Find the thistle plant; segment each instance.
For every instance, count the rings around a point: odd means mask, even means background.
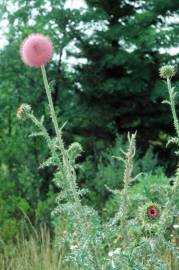
[[[57,205],[52,214],[55,216],[60,215],[66,218],[68,225],[68,230],[56,241],[60,247],[60,241],[66,248],[66,255],[64,259],[68,261],[72,264],[73,269],[90,270],[110,270],[114,269],[129,270],[135,269],[146,270],[173,270],[166,260],[166,254],[170,253],[173,259],[176,260],[178,255],[176,243],[172,239],[170,233],[177,211],[175,201],[178,195],[179,171],[177,167],[176,175],[173,186],[168,184],[161,187],[157,186],[157,190],[161,191],[161,195],[162,199],[154,200],[152,196],[138,196],[131,193],[131,188],[136,182],[141,180],[141,173],[135,176],[133,170],[136,148],[136,133],[128,136],[128,147],[126,151],[121,149],[121,156],[114,157],[120,162],[124,163],[123,186],[123,190],[111,190],[109,186],[107,189],[118,197],[118,210],[114,217],[110,219],[105,223],[101,222],[96,211],[88,206],[82,204],[81,197],[86,194],[87,190],[78,188],[76,170],[77,158],[81,155],[82,149],[81,145],[77,141],[66,147],[63,138],[63,130],[65,123],[59,128],[58,120],[53,103],[52,96],[52,88],[48,81],[45,66],[51,60],[53,53],[53,45],[49,38],[41,34],[33,34],[23,41],[20,52],[23,62],[29,66],[41,69],[44,86],[48,102],[49,112],[54,128],[54,137],[51,136],[45,126],[43,116],[40,120],[34,115],[32,106],[26,104],[22,104],[17,111],[17,117],[26,121],[30,120],[35,126],[37,130],[30,136],[42,136],[45,140],[49,149],[49,158],[40,165],[40,168],[51,166],[55,168],[53,180],[59,190],[56,200]],[[175,100],[176,94],[175,90],[171,85],[171,79],[175,73],[173,66],[166,66],[160,69],[160,76],[166,80],[168,88],[169,98],[165,103],[169,104],[172,112],[174,126],[176,133],[176,137],[170,139],[168,143],[176,143],[179,147],[179,124],[175,107]],[[136,208],[132,209],[132,202],[135,202]]]
[[[176,72],[174,66],[170,66],[168,65],[160,68],[160,74],[161,78],[165,79],[167,84],[169,99],[162,102],[169,105],[172,113],[173,121],[173,125],[176,133],[176,137],[172,137],[168,140],[168,144],[173,143],[177,145],[179,148],[179,123],[176,111],[175,100],[177,93],[175,89],[175,87],[172,87],[171,80],[174,76]],[[168,202],[166,206],[168,210],[169,213],[170,209],[171,207],[173,211],[174,212],[178,213],[178,209],[175,209],[175,205],[172,205],[175,197],[177,197],[179,194],[179,171],[178,167],[179,165],[177,165],[176,174],[173,185],[171,189],[171,198],[169,202]],[[179,153],[178,148],[175,152],[177,156]],[[165,228],[167,222],[165,220]],[[179,212],[178,214],[175,215],[179,215]],[[166,218],[166,216],[163,217]]]
[[[160,76],[161,78],[166,80],[168,89],[169,96],[169,100],[162,101],[164,102],[162,103],[166,103],[170,106],[173,118],[173,122],[177,137],[179,138],[179,124],[176,112],[175,105],[175,98],[177,94],[175,91],[175,88],[171,86],[171,79],[175,74],[175,68],[173,66],[167,65],[169,66],[165,66],[160,69]]]
[[[141,173],[135,177],[132,176],[132,172],[135,154],[136,150],[135,146],[136,134],[131,135],[133,136],[128,136],[128,141],[129,143],[127,151],[121,150],[122,156],[116,157],[119,161],[124,163],[125,167],[123,181],[123,190],[110,190],[115,196],[117,193],[119,200],[119,210],[114,217],[109,223],[108,226],[109,235],[106,237],[111,237],[111,242],[113,244],[109,251],[105,269],[136,269],[151,270],[166,269],[178,269],[178,260],[179,256],[177,247],[171,236],[172,228],[178,211],[175,203],[176,199],[179,194],[178,189],[178,172],[179,172],[177,167],[176,175],[173,186],[169,184],[152,188],[162,189],[160,191],[165,193],[160,195],[164,198],[163,204],[159,204],[160,198],[156,201],[146,197],[140,198],[139,205],[134,211],[132,215],[131,206],[132,202],[134,202],[136,194],[130,194],[130,187],[136,181],[140,180]],[[175,69],[171,65],[160,69],[160,76],[164,79],[166,79],[170,99],[164,102],[169,104],[172,112],[174,126],[176,133],[176,137],[169,140],[169,142],[176,142],[179,146],[179,125],[175,107],[175,99],[176,93],[171,86],[171,79],[175,73]],[[170,265],[166,259],[169,253],[172,258]]]
[[[75,168],[75,164],[76,158],[80,155],[82,150],[81,145],[77,143],[73,143],[66,149],[63,142],[62,133],[63,126],[59,127],[58,122],[53,103],[51,94],[52,90],[48,82],[45,67],[44,65],[48,63],[52,56],[53,50],[52,44],[49,38],[40,34],[33,34],[23,41],[20,52],[22,59],[25,64],[31,67],[41,68],[44,85],[48,101],[50,117],[51,117],[55,133],[55,137],[51,138],[43,123],[43,119],[38,120],[34,115],[30,105],[26,104],[22,104],[18,110],[17,115],[18,118],[30,119],[38,129],[37,133],[32,134],[32,136],[43,136],[45,139],[50,150],[51,157],[40,166],[43,167],[52,165],[57,167],[57,171],[54,176],[54,181],[60,190],[59,194],[57,197],[57,206],[53,213],[54,214],[62,213],[67,215],[71,219],[73,230],[65,238],[66,243],[69,245],[69,250],[75,241],[76,247],[66,258],[72,260],[73,264],[83,269],[99,269],[96,253],[95,234],[93,228],[93,220],[97,221],[98,218],[96,212],[87,207],[82,205],[81,200],[81,196],[87,191],[78,189]]]
[[[126,227],[126,223],[128,215],[128,205],[129,201],[128,191],[130,183],[135,180],[138,176],[134,178],[132,178],[133,163],[133,159],[135,155],[136,147],[135,145],[136,141],[136,133],[135,133],[130,136],[130,134],[128,134],[128,141],[129,145],[127,151],[125,152],[121,150],[123,157],[121,156],[117,156],[119,157],[114,156],[116,159],[124,163],[125,167],[124,169],[123,182],[123,189],[122,191],[118,190],[112,190],[107,187],[113,194],[121,194],[121,201],[119,209],[114,218],[110,221],[112,225],[114,225],[120,220],[123,237],[126,239],[127,235]]]

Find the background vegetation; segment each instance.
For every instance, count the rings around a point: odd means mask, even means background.
[[[144,175],[141,181],[133,186],[133,192],[139,191],[142,195],[152,183],[170,182],[177,162],[176,158],[172,153],[172,146],[166,147],[167,138],[172,135],[173,130],[169,108],[161,105],[161,101],[166,98],[165,84],[159,79],[158,70],[161,65],[168,63],[178,66],[178,56],[171,54],[169,49],[179,45],[179,29],[178,25],[179,5],[178,1],[162,0],[133,1],[117,0],[91,0],[85,1],[86,7],[82,9],[70,9],[65,6],[66,0],[37,0],[33,1],[15,0],[7,0],[5,4],[0,0],[0,10],[2,21],[9,22],[4,31],[7,43],[0,51],[0,121],[1,125],[0,140],[0,238],[6,242],[12,241],[21,232],[28,234],[28,227],[24,221],[28,219],[36,229],[45,224],[53,230],[54,221],[50,214],[55,204],[55,195],[57,191],[52,182],[53,169],[37,168],[48,156],[46,147],[40,138],[27,138],[33,128],[16,120],[16,110],[21,103],[30,103],[38,115],[47,115],[47,106],[40,71],[25,67],[20,58],[19,51],[21,42],[29,33],[38,32],[48,35],[53,41],[55,52],[53,60],[47,67],[48,76],[54,86],[53,99],[59,116],[59,124],[67,122],[64,135],[66,144],[74,141],[81,142],[84,151],[78,167],[79,184],[89,188],[91,193],[86,196],[86,202],[96,208],[104,219],[112,215],[115,209],[115,200],[105,186],[112,188],[122,187],[123,167],[111,157],[118,154],[121,147],[125,149],[126,135],[127,131],[133,132],[137,129],[137,147],[138,151],[134,168],[135,172],[143,171]],[[52,128],[49,121],[48,128],[50,134]],[[177,74],[175,80],[179,79]]]

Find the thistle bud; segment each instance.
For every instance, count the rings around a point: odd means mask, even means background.
[[[174,66],[168,65],[161,67],[159,70],[160,77],[163,79],[172,78],[175,74],[176,72]]]
[[[73,161],[75,161],[76,158],[79,157],[82,151],[82,147],[81,146],[78,142],[76,142],[72,143],[69,147],[68,152],[69,158]]]
[[[26,112],[27,114],[30,113],[31,113],[31,105],[27,104],[21,104],[19,108],[18,109],[16,114],[17,118],[21,119],[25,116]]]

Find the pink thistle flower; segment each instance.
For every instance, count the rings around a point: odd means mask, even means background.
[[[53,47],[52,43],[48,37],[38,33],[34,33],[36,34],[32,34],[26,38],[23,42],[21,46],[20,52],[23,62],[27,65],[31,67],[39,67],[43,65],[47,64],[52,57],[53,53]]]

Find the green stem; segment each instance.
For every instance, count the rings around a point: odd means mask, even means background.
[[[51,90],[49,86],[45,69],[44,65],[42,65],[41,68],[44,84],[49,105],[50,109],[50,113],[51,115],[52,121],[54,125],[55,130],[59,144],[61,150],[63,155],[66,156],[65,153],[64,145],[63,142],[59,128],[55,111],[53,103],[51,94]]]
[[[73,199],[77,205],[76,213],[75,213],[78,218],[79,224],[79,228],[78,228],[80,235],[81,233],[85,233],[86,235],[87,223],[88,223],[85,216],[84,216],[82,207],[80,199],[77,191],[76,182],[76,176],[75,171],[73,167],[70,163],[67,152],[64,147],[64,145],[60,129],[59,128],[57,119],[53,103],[51,94],[51,90],[49,86],[45,68],[44,66],[41,66],[41,69],[45,88],[48,100],[50,111],[51,116],[54,127],[57,137],[59,143],[59,147],[61,151],[63,159],[64,170],[66,175],[66,178],[68,182],[72,196]],[[93,263],[95,264],[94,269],[99,269],[95,255],[93,255],[95,261]],[[92,248],[91,253],[95,250]],[[80,226],[81,227],[82,225],[83,229],[81,230]],[[81,219],[83,219],[82,221],[81,223]]]
[[[171,110],[174,122],[174,126],[178,137],[179,139],[179,125],[176,112],[174,98],[171,85],[171,81],[169,77],[167,77],[167,83],[169,94],[170,102]]]
[[[126,163],[123,180],[124,184],[123,193],[122,203],[122,207],[123,215],[121,219],[121,227],[124,239],[125,244],[126,243],[128,239],[128,234],[126,226],[126,221],[128,209],[128,190],[132,172],[133,166],[133,160],[135,153],[135,142],[136,134],[132,134],[131,139],[129,136],[129,147],[127,153]]]
[[[80,200],[76,190],[76,183],[74,177],[75,177],[75,173],[70,163],[68,158],[67,153],[65,150],[63,141],[60,129],[59,128],[57,119],[53,103],[51,94],[51,90],[49,86],[46,73],[45,68],[44,66],[41,66],[42,73],[44,84],[49,105],[50,109],[50,112],[52,120],[59,144],[60,149],[62,154],[64,167],[64,172],[65,170],[67,180],[70,187],[72,196],[74,200],[80,208]]]

